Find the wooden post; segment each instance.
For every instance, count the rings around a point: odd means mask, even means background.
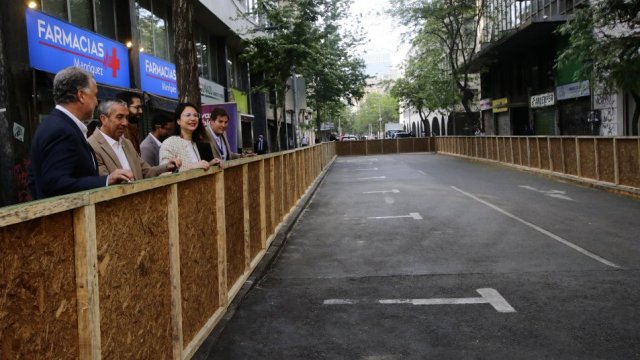
[[[598,138],[596,137],[594,137],[594,150],[595,154],[594,155],[595,165],[596,179],[599,180],[600,180],[600,173],[599,164],[600,166],[598,151]]]
[[[264,158],[260,162],[260,244],[260,248],[265,249],[267,248],[267,193],[266,189],[264,185],[265,180],[264,171]]]
[[[217,238],[216,240],[218,249],[218,275],[219,297],[219,303],[220,307],[225,307],[228,301],[227,276],[226,236],[225,201],[224,190],[225,186],[224,181],[224,171],[214,174],[215,180],[216,212]]]
[[[243,199],[242,197],[243,205],[243,218],[244,222],[243,226],[244,234],[244,255],[245,261],[243,274],[244,273],[250,270],[251,257],[250,242],[251,242],[250,223],[249,199],[248,168],[248,164],[246,163],[242,165],[242,183]]]
[[[549,157],[549,170],[554,172],[553,159],[551,151],[551,141],[550,137],[547,137],[548,159]]]
[[[180,265],[179,217],[178,192],[177,188],[179,184],[173,184],[167,187],[168,229],[170,256],[170,272],[171,294],[171,320],[173,347],[173,360],[182,360],[183,342],[182,319],[182,301],[181,288]]]
[[[582,176],[581,173],[581,165],[580,146],[579,141],[577,137],[575,139],[576,154],[577,168],[577,174],[580,178]]]
[[[73,213],[74,220],[75,254],[76,281],[79,346],[79,359],[86,360],[90,359],[97,360],[101,359],[101,344],[98,273],[97,268],[97,250],[95,205],[91,204],[75,209]]]
[[[614,169],[614,182],[615,186],[620,184],[619,175],[618,153],[617,142],[617,138],[613,138],[613,149]]]
[[[564,150],[564,138],[561,137],[560,140],[561,161],[562,163],[562,173],[565,174],[566,174],[566,162]]]

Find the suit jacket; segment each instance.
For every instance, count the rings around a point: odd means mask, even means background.
[[[119,161],[117,156],[114,151],[100,131],[95,131],[88,141],[91,146],[95,151],[100,174],[108,174],[117,169],[122,169],[122,165]],[[143,160],[137,153],[131,142],[127,138],[122,138],[122,143],[124,152],[136,180],[140,180],[146,178],[156,176],[167,171],[167,164],[163,165],[152,167]]]
[[[160,146],[152,135],[148,133],[148,136],[141,142],[140,147],[141,155],[142,159],[152,166],[156,166],[159,165],[159,154]]]
[[[34,199],[39,199],[107,186],[107,176],[99,176],[95,156],[84,135],[73,120],[62,111],[55,109],[43,121],[38,127],[34,135],[31,148],[31,165],[29,173],[29,186]]]
[[[226,160],[230,160],[239,158],[242,156],[237,153],[231,152],[229,143],[224,132],[220,137],[222,141],[222,145],[225,146],[227,156]],[[222,156],[213,135],[213,131],[208,127],[207,128],[208,134],[210,138],[214,158],[222,160]]]
[[[257,141],[256,139],[254,146],[254,150],[258,155],[265,154],[267,153],[268,149],[267,143],[265,139],[262,139],[262,147],[261,151],[259,148],[260,143],[260,139],[258,139]]]

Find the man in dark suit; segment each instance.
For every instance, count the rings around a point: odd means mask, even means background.
[[[53,84],[53,94],[56,107],[38,127],[33,138],[31,151],[30,188],[34,199],[38,199],[71,193],[128,181],[134,177],[130,170],[117,169],[107,176],[99,176],[95,157],[92,150],[87,142],[86,133],[87,129],[83,122],[91,118],[97,103],[97,85],[92,75],[85,71],[75,67],[69,67],[62,70],[55,76]]]
[[[268,149],[267,148],[267,144],[262,134],[260,134],[254,145],[254,151],[259,155],[266,154]]]
[[[100,175],[108,174],[118,168],[130,169],[133,174],[135,180],[157,176],[166,172],[171,172],[178,169],[181,164],[180,159],[171,159],[168,163],[152,167],[140,157],[136,151],[131,141],[123,136],[126,130],[129,112],[127,108],[127,104],[123,101],[118,99],[106,99],[99,105],[98,110],[101,125],[88,140],[96,155]]]
[[[228,115],[224,109],[220,108],[215,108],[211,113],[209,124],[206,128],[209,135],[213,141],[212,146],[214,158],[224,161],[243,157],[243,155],[231,151],[225,132],[228,125],[229,119]]]

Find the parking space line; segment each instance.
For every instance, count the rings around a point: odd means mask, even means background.
[[[553,233],[523,219],[504,210],[499,207],[481,199],[454,186],[451,186],[452,189],[485,205],[539,232],[579,252],[580,253],[608,266],[616,268],[620,268],[622,267],[573,243]]]
[[[377,177],[371,177],[361,178],[357,178],[357,180],[363,180],[380,179],[386,179],[386,176],[379,176]]]
[[[384,219],[403,218],[412,218],[417,220],[421,220],[423,219],[421,215],[418,213],[411,213],[408,215],[389,216],[369,217],[367,218],[370,219]]]
[[[397,193],[401,192],[397,189],[391,189],[393,190],[389,190],[371,191],[363,192],[363,194],[368,194],[383,193],[381,194],[388,193]]]

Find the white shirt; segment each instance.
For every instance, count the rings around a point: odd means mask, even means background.
[[[84,135],[86,140],[88,130],[84,123],[82,122],[74,115],[68,110],[62,106],[60,105],[56,105],[55,108],[61,111],[71,118],[74,122],[79,128]]]
[[[107,141],[114,151],[123,169],[131,170],[131,168],[125,153],[120,139],[117,141],[113,139],[107,135],[99,129],[98,130],[103,136]]]

